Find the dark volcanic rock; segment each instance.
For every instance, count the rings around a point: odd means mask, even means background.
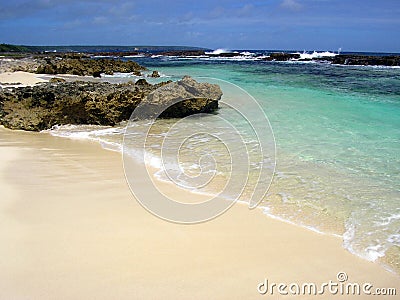
[[[57,124],[83,124],[114,125],[124,120],[129,119],[134,109],[143,101],[154,111],[158,108],[165,106],[166,110],[161,117],[180,117],[199,112],[210,112],[218,108],[218,101],[222,94],[219,86],[205,83],[198,83],[188,76],[176,83],[166,82],[154,85],[147,83],[143,78],[135,83],[117,84],[79,81],[73,82],[49,83],[28,87],[17,88],[10,90],[4,90],[0,92],[0,122],[6,127],[13,129],[19,129],[37,131],[50,128]],[[175,104],[168,108],[170,102],[177,97],[183,101]],[[151,114],[140,116],[144,118],[154,116]]]
[[[96,59],[86,58],[78,56],[79,57],[69,57],[63,58],[59,57],[45,58],[37,68],[36,73],[45,74],[68,74],[84,76],[90,76],[99,77],[102,72],[111,76],[114,72],[131,73],[140,76],[142,70],[146,69],[135,62],[110,59]]]
[[[354,55],[337,55],[330,61],[334,64],[355,65],[370,65],[391,66],[400,66],[400,56],[376,56]]]
[[[223,53],[212,54],[208,54],[208,56],[213,57],[223,57],[227,58],[232,57],[240,56],[240,54],[236,52],[221,52]]]
[[[300,59],[300,54],[294,53],[296,54],[288,53],[271,53],[268,58],[264,58],[264,60],[273,61],[287,61],[293,59]]]
[[[151,75],[149,76],[155,78],[161,77],[160,76],[160,75],[158,71],[153,71]]]

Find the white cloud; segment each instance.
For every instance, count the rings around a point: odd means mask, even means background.
[[[254,9],[254,5],[250,4],[246,4],[241,8],[237,10],[237,15],[240,17],[245,17],[249,16],[253,13]]]
[[[103,25],[109,23],[109,21],[107,17],[102,16],[98,16],[93,18],[92,23],[98,25]]]
[[[296,0],[283,0],[281,4],[281,7],[287,9],[296,11],[301,9],[302,7],[302,5]]]

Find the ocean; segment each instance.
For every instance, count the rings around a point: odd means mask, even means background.
[[[364,259],[378,262],[400,273],[400,67],[342,66],[319,62],[270,62],[253,59],[247,52],[240,58],[170,57],[156,55],[152,57],[135,56],[128,58],[162,74],[161,78],[145,78],[150,82],[181,79],[186,74],[198,80],[220,84],[224,95],[218,113],[188,118],[183,122],[177,119],[157,120],[148,134],[146,130],[149,124],[144,121],[126,123],[113,127],[67,125],[53,128],[49,133],[60,136],[97,140],[107,149],[122,151],[123,136],[127,125],[131,137],[124,142],[132,157],[143,158],[143,148],[133,142],[147,136],[146,162],[157,170],[156,175],[160,180],[173,181],[181,187],[210,195],[218,193],[227,198],[249,202],[255,187],[261,188],[260,208],[268,215],[325,234],[334,234],[343,237],[343,247]],[[128,74],[115,74],[111,80],[122,82],[139,78]],[[244,187],[224,190],[225,182],[234,176],[233,186]],[[236,160],[235,171],[232,167],[232,154]],[[248,157],[242,157],[239,151],[244,149]],[[260,163],[265,167],[260,178]],[[260,151],[260,140],[265,147]],[[200,180],[193,183],[194,176]],[[168,148],[163,144],[168,139]],[[189,128],[199,129],[192,132]]]

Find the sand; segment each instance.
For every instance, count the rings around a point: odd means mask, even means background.
[[[347,272],[349,282],[370,283],[375,287],[395,287],[400,294],[400,278],[376,264],[362,260],[343,249],[341,238],[317,233],[265,216],[260,209],[250,210],[244,205],[236,204],[223,215],[211,221],[195,225],[182,225],[166,222],[145,211],[132,196],[125,182],[120,153],[103,150],[97,143],[53,137],[46,133],[32,133],[0,129],[0,190],[0,299],[282,299],[279,293],[260,295],[256,288],[266,277],[270,283],[295,283],[312,282],[319,284],[330,280],[337,282],[336,273]],[[350,299],[350,295],[334,296],[327,292],[317,299]],[[396,296],[361,296],[354,299],[395,299]],[[293,297],[297,299],[311,299],[306,295]],[[198,197],[188,192],[187,197]]]
[[[39,77],[41,76],[36,74],[26,72],[18,71],[16,72],[10,72],[0,73],[0,86],[2,87],[11,86],[13,87],[34,85],[38,83],[44,82],[48,81]]]

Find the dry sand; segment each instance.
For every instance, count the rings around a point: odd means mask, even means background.
[[[104,150],[95,143],[53,137],[45,133],[27,133],[0,128],[0,190],[0,299],[229,299],[284,299],[289,296],[269,295],[259,295],[257,285],[266,278],[271,282],[293,283],[314,282],[318,284],[331,280],[337,283],[337,272],[347,272],[349,282],[370,283],[377,287],[395,287],[400,294],[400,278],[376,264],[362,260],[343,249],[340,238],[317,233],[269,218],[258,209],[250,211],[245,205],[236,204],[228,212],[212,221],[196,225],[178,225],[161,220],[145,211],[134,199],[125,182],[120,154]],[[350,299],[349,295],[333,296],[327,292],[315,299]],[[399,296],[364,296],[353,297],[357,299],[395,299]],[[293,297],[297,299],[313,299],[307,295]],[[187,197],[198,197],[188,192]]]
[[[22,86],[35,85],[35,84],[43,82],[44,82],[48,81],[39,77],[41,76],[36,74],[26,72],[18,71],[16,72],[10,72],[0,73],[0,86],[4,87],[7,86],[17,86],[15,87]]]

